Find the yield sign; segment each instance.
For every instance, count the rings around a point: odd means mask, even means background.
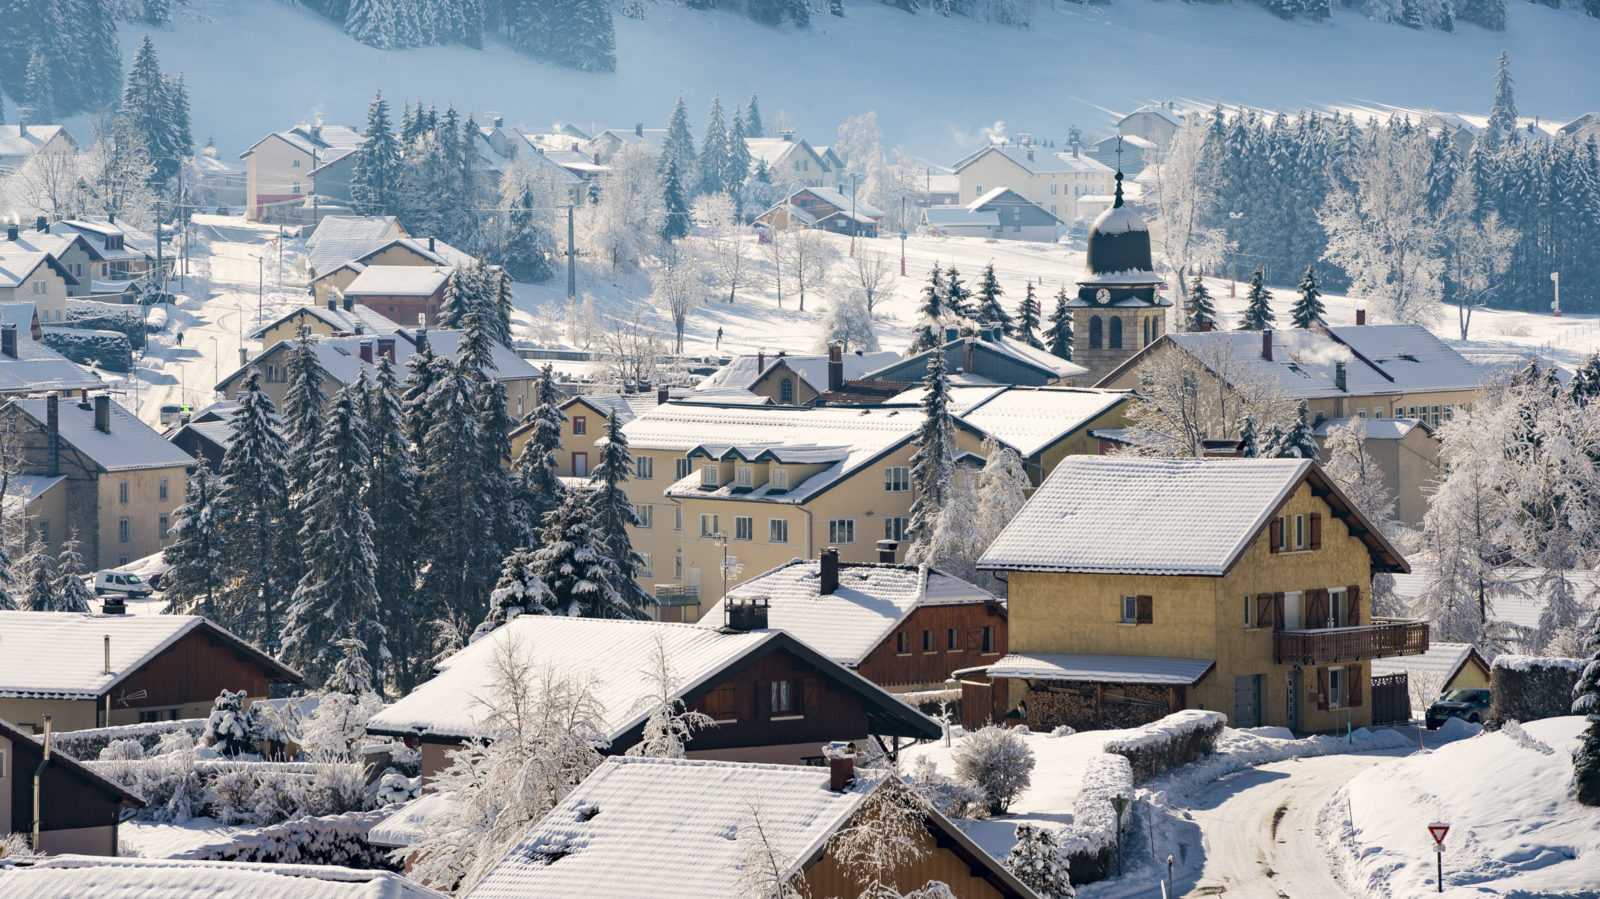
[[[1442,846],[1446,835],[1450,826],[1447,824],[1433,824],[1428,826],[1429,831],[1437,845]]]

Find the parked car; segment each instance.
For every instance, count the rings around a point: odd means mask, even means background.
[[[1491,703],[1491,691],[1485,688],[1456,688],[1448,691],[1430,705],[1426,713],[1426,725],[1430,730],[1438,728],[1446,718],[1455,717],[1473,723],[1482,723],[1487,716]]]
[[[151,589],[158,591],[164,590],[163,582],[166,577],[172,570],[172,566],[163,564],[148,573],[146,577],[146,582]]]
[[[130,597],[147,597],[153,593],[153,588],[137,574],[114,570],[102,570],[96,574],[94,590],[96,596],[103,596],[107,593],[123,593]]]

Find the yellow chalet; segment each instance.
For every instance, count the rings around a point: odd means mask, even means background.
[[[1009,655],[985,669],[988,681],[965,678],[964,715],[979,722],[1014,712],[1034,730],[1066,724],[1082,729],[1139,725],[1185,707],[1223,711],[1235,727],[1284,726],[1304,733],[1371,724],[1371,663],[1375,659],[1427,652],[1429,626],[1420,622],[1374,620],[1369,609],[1372,574],[1410,571],[1404,559],[1312,460],[1069,456],[1062,461],[978,563],[1008,582]]]

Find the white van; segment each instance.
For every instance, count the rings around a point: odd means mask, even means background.
[[[150,596],[153,592],[152,587],[135,574],[114,570],[102,570],[96,574],[94,590],[96,596],[103,596],[107,593],[122,593],[132,597],[141,597]]]

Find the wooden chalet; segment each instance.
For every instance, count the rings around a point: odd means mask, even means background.
[[[39,792],[37,850],[49,854],[66,853],[105,856],[118,856],[117,830],[125,809],[138,809],[146,804],[141,798],[48,745],[49,733],[45,733],[43,742],[30,731],[0,718],[0,833],[33,834],[35,823],[35,783]],[[11,896],[24,895],[4,886],[6,875],[0,873],[0,892]]]

